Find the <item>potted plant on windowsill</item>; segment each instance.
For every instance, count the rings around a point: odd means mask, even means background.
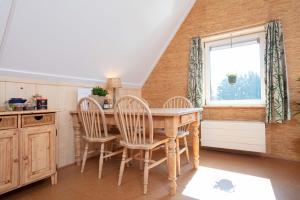
[[[228,75],[227,73],[228,83],[232,85],[236,83],[237,79],[237,74],[231,73],[229,73]]]
[[[90,97],[94,99],[102,106],[103,106],[105,98],[108,93],[107,90],[106,90],[101,87],[97,86],[98,87],[94,87],[92,90],[92,95]]]

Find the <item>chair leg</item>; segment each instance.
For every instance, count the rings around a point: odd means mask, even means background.
[[[140,163],[139,161],[140,165],[140,170],[144,169],[143,168],[143,150],[140,150]]]
[[[125,163],[127,155],[127,148],[124,148],[123,151],[121,164],[119,174],[118,184],[120,187],[122,179],[125,165]]]
[[[152,160],[153,150],[150,150],[149,153],[149,159]]]
[[[177,168],[178,175],[180,175],[180,153],[179,142],[179,138],[176,138],[176,154]]]
[[[111,148],[112,150],[111,146],[112,147],[111,143],[107,143],[105,146],[105,150],[107,151],[111,151],[112,152]],[[111,159],[111,157],[107,157],[103,160],[106,162],[110,159]],[[109,153],[104,153],[107,154]]]
[[[149,171],[148,167],[149,163],[149,150],[146,150],[145,155],[145,159],[144,174],[144,194],[148,193],[147,192],[148,180]]]
[[[188,164],[190,162],[189,155],[189,151],[187,141],[187,137],[186,136],[182,139],[184,139],[185,150]]]
[[[127,168],[128,167],[133,164],[132,161],[133,163],[133,159],[132,160],[126,163]],[[130,158],[133,158],[133,153],[133,149],[130,149]]]
[[[113,152],[114,151],[114,147],[113,149],[114,145],[113,146],[114,142],[113,140],[110,144],[110,151]],[[110,160],[112,157],[109,157]]]
[[[130,162],[132,166],[133,162],[134,150],[132,148],[130,151],[130,157],[132,160]]]
[[[105,145],[104,143],[101,143],[100,155],[99,162],[99,170],[98,179],[101,179],[102,174],[103,162],[104,151]]]
[[[167,159],[168,157],[168,147],[167,143],[163,146],[165,146],[165,151]],[[168,166],[168,159],[166,161]]]
[[[81,169],[81,173],[83,173],[85,167],[88,151],[88,142],[86,142],[85,147],[84,153],[83,156],[82,164]]]

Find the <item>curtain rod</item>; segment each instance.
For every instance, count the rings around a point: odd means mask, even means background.
[[[273,19],[253,24],[244,26],[240,26],[236,28],[229,29],[225,31],[222,31],[209,34],[200,35],[201,37],[201,38],[213,36],[221,34],[224,34],[232,32],[241,30],[243,29],[252,28],[264,25],[269,22],[276,20],[281,21],[280,18],[275,18]],[[193,36],[192,38],[194,38]]]

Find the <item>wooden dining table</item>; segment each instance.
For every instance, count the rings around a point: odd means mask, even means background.
[[[202,108],[150,108],[152,114],[153,120],[153,128],[160,128],[164,129],[164,134],[169,138],[168,145],[168,175],[170,190],[170,194],[172,195],[176,194],[176,190],[177,186],[176,181],[176,138],[178,130],[178,127],[185,125],[190,124],[192,132],[191,132],[193,140],[192,144],[193,148],[193,166],[196,170],[199,165],[199,135],[200,115],[202,111]],[[81,162],[82,148],[82,137],[83,131],[79,120],[77,111],[73,111],[69,114],[71,114],[73,122],[75,149],[75,161],[78,166]],[[114,109],[104,110],[107,125],[117,125],[114,117]]]

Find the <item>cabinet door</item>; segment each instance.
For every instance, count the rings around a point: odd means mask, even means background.
[[[15,130],[1,130],[0,133],[0,194],[17,186],[18,184],[19,171],[18,150],[18,138],[17,131]]]
[[[22,129],[21,134],[21,140],[22,144],[21,151],[22,158],[21,167],[22,184],[26,184],[31,182],[48,176],[56,172],[55,151],[55,138],[56,134],[54,125],[50,125],[48,126],[40,126],[25,128]]]

